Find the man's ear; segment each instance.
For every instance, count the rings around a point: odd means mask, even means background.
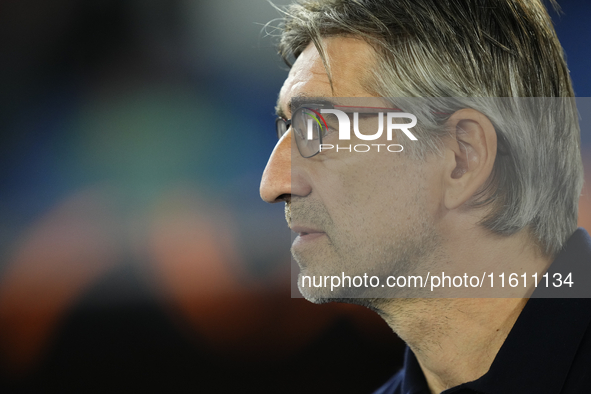
[[[484,187],[492,172],[497,150],[497,135],[493,125],[488,118],[481,113],[473,109],[463,109],[456,112],[451,116],[446,124],[450,134],[445,142],[444,187],[445,185],[444,200],[445,207],[450,210],[460,207]]]

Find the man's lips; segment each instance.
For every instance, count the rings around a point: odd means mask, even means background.
[[[313,228],[301,226],[293,226],[292,225],[291,230],[296,233],[300,236],[306,236],[314,234],[324,234],[324,232]]]
[[[291,227],[291,230],[298,234],[291,247],[297,249],[314,241],[321,238],[326,235],[323,231],[310,227],[296,225]]]

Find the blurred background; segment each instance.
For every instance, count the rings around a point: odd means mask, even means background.
[[[0,392],[118,392],[227,393],[366,393],[375,389],[400,367],[403,344],[375,314],[354,306],[334,304],[318,306],[290,296],[290,234],[284,222],[282,205],[270,206],[261,201],[258,194],[260,176],[276,140],[274,130],[274,103],[288,71],[274,51],[274,28],[262,26],[280,15],[266,0],[0,0]],[[562,0],[563,16],[554,15],[558,34],[565,49],[578,97],[591,96],[590,2]],[[591,190],[588,186],[581,200],[580,224],[591,229]],[[588,175],[591,171],[591,133],[587,128],[582,138]],[[591,115],[589,104],[581,116]]]

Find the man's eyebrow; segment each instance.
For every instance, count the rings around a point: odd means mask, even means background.
[[[291,97],[287,105],[289,110],[295,107],[296,109],[300,106],[307,102],[310,102],[313,97],[317,103],[318,96],[304,93],[300,93]],[[284,119],[289,119],[286,113],[283,109],[280,104],[280,98],[278,98],[275,108],[276,115]],[[324,102],[330,102],[327,98],[320,99]]]

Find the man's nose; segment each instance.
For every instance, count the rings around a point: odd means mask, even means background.
[[[276,145],[270,157],[262,176],[260,187],[260,194],[262,199],[266,202],[271,203],[284,201],[290,198],[292,193],[291,186],[291,169],[292,141],[291,132],[287,132]]]

